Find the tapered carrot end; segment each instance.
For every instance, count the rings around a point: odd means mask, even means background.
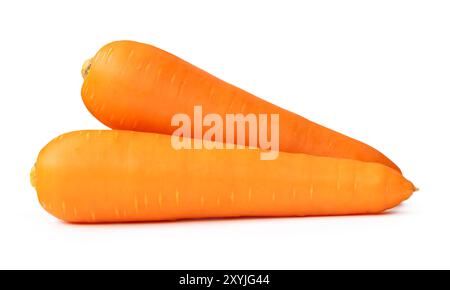
[[[406,179],[405,178],[403,189],[402,187],[401,193],[398,198],[399,198],[396,203],[398,203],[392,206],[392,207],[396,206],[401,203],[402,203],[410,198],[414,193],[418,191],[418,189],[413,183]]]
[[[413,194],[414,193],[418,191],[418,188],[410,181],[406,179],[405,178],[404,184],[405,182],[404,190],[403,188],[404,196],[404,200],[405,200],[411,197]]]
[[[30,175],[30,182],[33,187],[36,188],[36,165],[34,165],[31,170]]]
[[[413,186],[415,185],[398,173],[390,178],[388,188],[389,190],[387,191],[385,209],[389,209],[395,207],[401,203],[407,200],[417,191],[417,187]]]
[[[85,61],[82,67],[81,73],[83,77],[83,79],[87,79],[86,78],[89,73],[91,66],[92,62],[91,59],[89,59]]]

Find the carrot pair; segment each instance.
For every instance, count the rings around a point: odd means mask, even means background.
[[[50,142],[41,152],[31,174],[32,183],[36,187],[41,204],[48,212],[65,221],[86,223],[146,221],[217,217],[262,216],[298,216],[378,213],[395,206],[410,196],[416,188],[405,179],[396,165],[381,153],[367,145],[309,121],[301,117],[262,100],[240,89],[222,81],[194,66],[153,46],[127,41],[109,43],[82,67],[84,80],[82,95],[87,108],[108,127],[125,131],[82,131],[65,134]],[[191,116],[194,105],[201,105],[205,113],[214,113],[224,117],[227,113],[256,114],[279,114],[280,153],[276,160],[260,161],[260,149],[226,150],[175,150],[171,145],[171,117],[179,112]],[[247,137],[240,145],[250,145]]]

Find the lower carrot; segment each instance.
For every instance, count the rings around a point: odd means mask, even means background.
[[[200,218],[215,218],[253,216],[298,216],[359,214],[378,213],[395,206],[410,197],[416,187],[394,169],[377,163],[366,163],[359,161],[281,152],[276,160],[260,161],[260,149],[208,150],[176,150],[171,147],[170,136],[126,131],[79,131],[62,135],[51,142],[41,151],[31,174],[32,183],[36,188],[41,205],[51,214],[64,221],[78,223],[128,222],[170,220]]]

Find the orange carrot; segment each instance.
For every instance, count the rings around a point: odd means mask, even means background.
[[[383,164],[400,171],[394,163],[377,150],[363,143],[314,123],[300,116],[269,103],[245,91],[223,81],[179,58],[153,46],[129,41],[117,41],[104,46],[92,59],[87,61],[83,67],[82,74],[85,79],[82,89],[83,101],[92,114],[110,128],[119,129],[172,134],[175,128],[171,126],[171,118],[178,113],[188,114],[193,120],[193,106],[202,105],[204,114],[219,114],[223,119],[227,113],[258,114],[279,114],[279,151],[352,159]],[[250,145],[247,137],[244,145]]]
[[[64,221],[84,223],[151,221],[198,218],[256,216],[291,216],[336,215],[378,213],[395,206],[410,196],[415,189],[412,183],[405,179],[399,172],[378,163],[367,163],[359,161],[281,152],[276,160],[260,161],[259,149],[209,150],[174,150],[171,145],[170,136],[157,134],[126,131],[79,131],[63,135],[49,143],[40,153],[31,175],[32,184],[36,188],[41,205],[51,214]]]

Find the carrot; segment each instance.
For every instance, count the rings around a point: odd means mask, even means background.
[[[79,223],[125,222],[170,220],[200,218],[215,218],[253,216],[298,216],[359,214],[378,213],[395,206],[409,197],[415,189],[412,183],[405,179],[399,172],[378,163],[367,163],[359,161],[281,152],[276,160],[260,161],[259,149],[209,150],[174,150],[171,145],[170,136],[128,131],[80,131],[65,134],[49,143],[40,153],[31,175],[32,184],[36,188],[41,205],[51,214],[64,221]]]
[[[394,163],[377,150],[363,143],[312,122],[300,116],[269,103],[245,91],[223,81],[179,58],[153,46],[129,41],[117,41],[104,46],[93,58],[85,62],[82,71],[84,82],[82,89],[83,101],[91,113],[103,123],[113,129],[118,129],[172,134],[175,128],[171,126],[171,118],[178,113],[185,113],[193,119],[193,109],[195,105],[202,105],[204,114],[219,114],[224,120],[227,113],[258,114],[279,114],[279,151],[352,159],[383,164],[400,171]],[[244,145],[249,145],[248,135]]]

